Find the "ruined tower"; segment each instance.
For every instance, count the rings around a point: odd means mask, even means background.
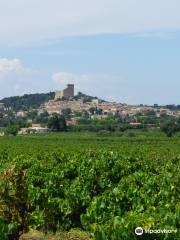
[[[67,98],[70,97],[74,97],[74,84],[67,84],[67,88],[65,88],[65,89],[61,91],[57,91],[55,94],[55,100],[60,99],[63,97]]]

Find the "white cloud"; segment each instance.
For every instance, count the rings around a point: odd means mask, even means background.
[[[113,77],[113,80],[118,79],[118,76],[112,76],[104,74],[79,74],[63,72],[57,72],[52,75],[52,78],[53,82],[60,86],[70,83],[72,83],[76,85],[83,86],[90,84],[96,84],[96,87],[98,83],[102,83],[101,84],[106,82],[106,83],[111,81]]]
[[[175,39],[175,33],[173,32],[167,32],[155,31],[153,32],[149,32],[139,33],[133,34],[132,38],[133,37],[142,38],[148,38],[155,39],[153,38],[159,39],[163,39],[170,40]]]
[[[180,28],[180,13],[179,15],[180,4],[180,0],[151,0],[147,1],[143,0],[75,0],[25,0],[0,0],[0,31],[1,37],[0,42],[6,45],[21,44],[31,42],[35,42],[46,39],[55,39],[66,36],[111,33],[132,33],[153,31],[160,30],[174,30]]]
[[[62,72],[58,72],[54,74],[53,73],[52,78],[53,81],[56,85],[57,89],[62,89],[67,85],[65,84],[71,83],[75,84],[75,92],[82,91],[80,92],[86,93],[90,95],[97,96],[104,98],[109,98],[107,94],[113,89],[115,85],[120,84],[124,84],[124,79],[120,76],[104,74],[81,74]]]
[[[0,78],[1,80],[16,76],[25,75],[31,73],[31,70],[28,69],[24,67],[19,59],[13,59],[1,58],[0,61]]]
[[[63,85],[68,83],[79,84],[86,83],[91,80],[93,80],[93,76],[84,74],[76,74],[64,72],[59,72],[52,75],[52,77],[53,81],[57,84],[63,84]]]
[[[11,59],[4,58],[0,58],[0,95],[1,99],[3,97],[17,95],[21,95],[25,93],[30,92],[29,90],[35,88],[33,89],[37,89],[37,88],[39,73],[38,71],[35,71],[26,67],[22,64],[21,60],[17,58]]]

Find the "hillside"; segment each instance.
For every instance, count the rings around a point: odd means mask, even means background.
[[[3,98],[0,102],[5,104],[6,107],[10,107],[14,109],[16,111],[23,110],[27,110],[37,108],[42,104],[47,101],[48,101],[55,98],[54,97],[55,93],[54,92],[51,92],[47,93],[42,93],[30,94],[26,94],[22,96],[16,96],[5,98]]]
[[[55,93],[56,92],[51,92],[47,93],[42,93],[30,94],[26,94],[22,96],[15,96],[4,98],[0,101],[0,102],[5,104],[5,107],[10,107],[14,110],[16,111],[23,110],[36,109],[40,107],[40,105],[50,100],[54,99]],[[86,102],[92,101],[93,99],[97,99],[97,97],[90,96],[82,93],[78,91],[77,95],[76,95],[72,98],[71,99],[77,100],[81,98],[82,99]],[[70,98],[64,98],[64,97],[60,100],[67,100]],[[103,101],[102,99],[101,101]]]

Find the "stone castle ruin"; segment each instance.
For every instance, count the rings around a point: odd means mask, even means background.
[[[61,91],[57,91],[55,94],[55,100],[60,99],[62,99],[64,97],[65,98],[74,97],[74,84],[67,84],[67,88],[65,88],[65,89]]]

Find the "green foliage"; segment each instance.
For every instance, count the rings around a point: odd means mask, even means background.
[[[19,130],[19,126],[12,126],[14,125],[7,127],[5,131],[5,134],[8,135],[16,136]]]
[[[127,131],[126,134],[128,137],[135,137],[136,136],[135,131]]]
[[[8,234],[9,230],[8,225],[4,219],[3,220],[2,216],[0,216],[0,233],[1,239],[6,240],[8,240]]]
[[[50,119],[48,121],[48,128],[49,128],[54,131],[66,131],[67,127],[66,125],[66,121],[63,115],[53,114],[52,118],[51,116]]]
[[[4,225],[1,221],[2,229],[10,239],[15,239],[13,240],[19,239],[20,234],[21,234],[28,229],[27,217],[28,207],[27,198],[28,198],[25,172],[22,167],[12,167],[12,168],[0,174],[0,208],[1,218],[4,219]]]
[[[2,99],[1,102],[5,104],[6,107],[10,107],[14,109],[15,111],[24,110],[28,110],[31,108],[37,108],[42,104],[47,101],[53,99],[55,94],[53,93],[55,92],[52,92],[48,93],[44,93],[38,94],[40,93],[34,94],[26,94],[23,96],[18,96],[6,98]]]
[[[43,136],[20,137],[0,139],[1,146],[0,153],[0,166],[1,176],[0,183],[3,202],[1,202],[0,216],[3,234],[8,231],[7,226],[11,225],[15,229],[22,225],[21,208],[22,204],[15,204],[16,201],[25,203],[26,215],[25,221],[30,228],[41,230],[45,233],[63,231],[68,231],[74,227],[89,232],[96,240],[103,240],[156,239],[161,240],[168,236],[162,235],[146,235],[142,238],[138,238],[134,233],[134,229],[139,226],[149,229],[180,229],[180,207],[179,202],[180,180],[179,172],[180,158],[179,139],[174,138],[170,140],[160,135],[153,135],[129,138],[125,135],[120,138],[110,135],[103,137],[88,133],[56,133]],[[179,233],[170,235],[172,238],[179,237]],[[13,212],[9,218],[6,216]]]
[[[90,102],[94,99],[97,99],[97,97],[90,96],[85,94],[81,92],[77,92],[79,93],[72,98],[75,100],[83,99],[84,102]]]
[[[169,137],[172,137],[176,132],[180,131],[180,124],[175,123],[177,122],[171,121],[169,122],[168,122],[164,124],[161,126],[161,130]]]
[[[70,231],[62,232],[58,232],[55,234],[44,234],[38,231],[31,230],[31,231],[27,233],[22,235],[20,239],[21,240],[33,239],[34,240],[91,240],[90,236],[85,232],[79,229],[71,229]]]
[[[70,108],[67,108],[62,110],[62,114],[66,119],[70,119],[70,114],[72,113]]]

